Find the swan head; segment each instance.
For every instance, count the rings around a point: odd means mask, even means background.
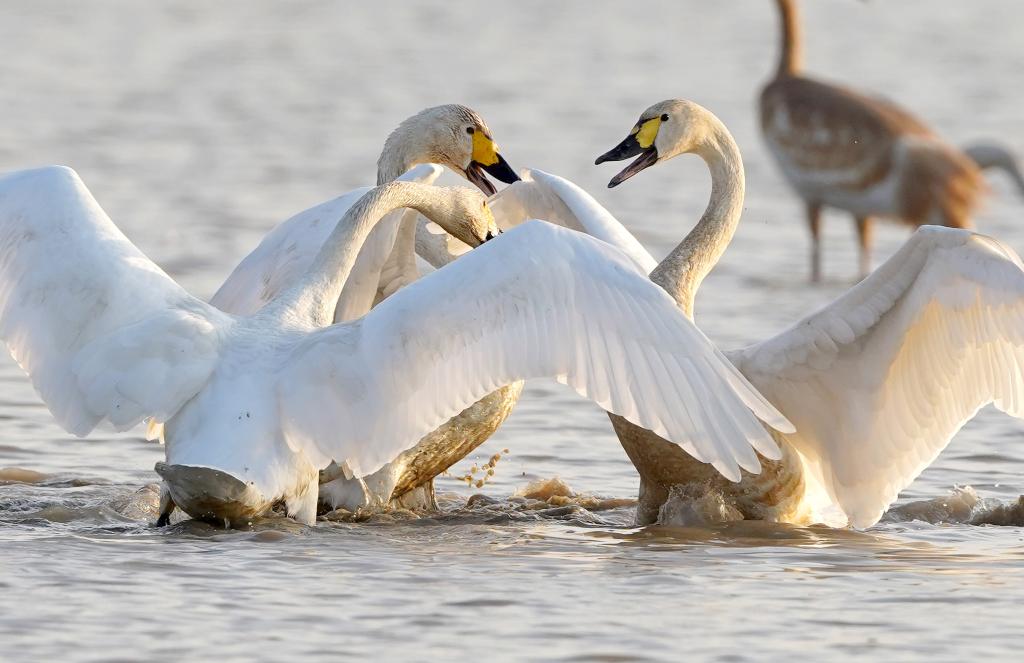
[[[701,153],[715,134],[711,113],[698,104],[685,100],[666,100],[653,105],[644,111],[626,138],[616,146],[596,159],[595,165],[608,161],[620,161],[636,156],[635,160],[609,181],[609,188],[614,187],[645,169],[657,163],[685,153]]]
[[[489,128],[479,114],[467,107],[455,103],[426,109],[402,122],[386,141],[378,163],[379,182],[393,179],[413,166],[422,163],[435,163],[447,167],[465,177],[487,195],[493,195],[497,191],[486,175],[505,183],[512,183],[520,179],[501,154]]]
[[[450,199],[449,208],[445,214],[438,216],[435,222],[442,226],[447,232],[471,247],[476,247],[495,237],[500,233],[486,197],[479,191],[463,187],[450,187],[445,189]]]

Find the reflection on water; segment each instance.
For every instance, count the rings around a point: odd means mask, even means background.
[[[136,432],[74,440],[58,428],[13,363],[0,359],[0,469],[0,489],[0,659],[93,659],[474,658],[566,660],[748,660],[852,657],[953,660],[1018,657],[1024,638],[1019,621],[1024,556],[1020,496],[1024,491],[1024,426],[987,408],[972,421],[881,524],[866,532],[736,521],[702,525],[687,514],[666,521],[690,526],[631,527],[637,478],[602,413],[553,383],[533,384],[509,421],[490,442],[439,482],[444,513],[334,514],[311,529],[283,519],[266,519],[241,532],[184,520],[157,530],[153,465],[163,452]],[[746,158],[748,197],[736,239],[697,297],[697,321],[716,342],[730,348],[762,338],[845,290],[856,269],[852,227],[842,216],[826,218],[827,282],[820,288],[806,287],[807,244],[799,204],[781,181],[757,134],[753,100],[774,56],[775,22],[770,0],[729,3],[651,0],[639,14],[632,3],[523,0],[505,5],[425,0],[396,7],[362,3],[185,2],[137,5],[100,0],[88,3],[9,3],[0,26],[0,171],[49,163],[72,164],[130,238],[196,295],[208,296],[276,221],[355,186],[371,183],[379,145],[399,120],[428,105],[462,101],[483,113],[512,165],[556,171],[588,189],[660,256],[698,219],[709,195],[707,169],[696,159],[680,159],[608,192],[611,171],[591,165],[653,101],[670,96],[688,96],[714,110],[733,130]],[[957,143],[993,136],[1024,152],[1018,79],[1024,67],[1024,7],[995,0],[905,0],[899,3],[806,2],[809,69],[886,93],[915,109]],[[994,196],[977,220],[980,228],[1024,250],[1023,210],[1008,182],[993,177]],[[891,253],[907,236],[903,228],[882,227],[879,254]],[[482,469],[497,452],[503,456],[481,487]]]

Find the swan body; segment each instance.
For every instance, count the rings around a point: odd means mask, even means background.
[[[407,181],[378,186],[352,206],[332,232],[301,280],[250,316],[231,316],[187,294],[122,235],[71,169],[53,167],[0,177],[0,335],[62,427],[84,436],[103,420],[123,431],[150,417],[164,424],[167,462],[157,466],[169,489],[165,509],[181,506],[193,516],[236,524],[281,504],[289,516],[310,524],[315,518],[318,470],[335,460],[355,477],[371,474],[432,430],[499,386],[530,377],[554,376],[603,406],[684,445],[686,450],[734,478],[758,468],[757,454],[775,457],[779,452],[756,418],[788,431],[793,427],[751,387],[680,312],[619,250],[595,239],[541,222],[524,224],[393,295],[356,321],[332,323],[338,296],[372,227],[394,208],[412,207],[452,231],[484,240],[494,224],[481,194],[465,189],[441,189]]]
[[[327,508],[355,508],[388,504],[417,507],[433,505],[432,480],[487,439],[512,410],[522,390],[522,383],[513,384],[478,402],[375,473],[362,479],[345,478],[343,468],[334,466],[321,473],[320,501]],[[644,274],[649,273],[657,264],[637,240],[583,190],[558,177],[539,170],[525,170],[520,179],[488,198],[498,226],[505,231],[532,219],[544,219],[613,244],[623,251]],[[239,266],[210,302],[234,313],[254,313],[287,284],[293,282],[316,254],[328,234],[318,220],[344,211],[358,193],[354,192],[302,213],[276,227]],[[383,284],[388,276],[367,265],[379,265],[379,250],[370,244],[388,223],[384,221],[373,231],[339,300],[335,322],[350,319],[365,308],[348,309],[354,287],[355,298],[374,298],[378,280]],[[410,209],[401,224],[418,217],[415,251],[435,267],[443,266],[470,250],[468,245]],[[399,178],[431,183],[441,171],[431,163],[414,167]],[[390,237],[385,237],[381,245],[389,246]]]
[[[855,217],[860,251],[861,278],[869,272],[873,217],[893,219],[912,226],[932,224],[961,228],[972,228],[971,217],[986,187],[976,164],[966,155],[940,138],[919,119],[890,101],[803,76],[796,0],[777,0],[782,25],[782,47],[776,77],[765,86],[760,97],[761,128],[766,141],[787,180],[805,202],[812,240],[811,277],[815,282],[821,279],[820,218],[822,207],[832,207],[848,211]]]
[[[396,499],[406,506],[425,508],[435,506],[432,479],[484,442],[510,413],[522,390],[521,382],[502,387],[447,422],[372,476],[359,479],[345,479],[343,469],[332,465],[321,477],[320,498],[324,509],[386,505]],[[472,110],[458,104],[429,108],[403,121],[386,140],[378,162],[378,184],[398,180],[431,183],[442,173],[438,163],[469,179],[488,195],[496,191],[483,173],[513,183],[518,177],[498,151],[484,120]],[[250,254],[244,258],[210,301],[221,310],[240,315],[251,315],[302,277],[331,231],[334,224],[369,188],[363,187],[299,213],[273,229]],[[417,211],[403,209],[390,214],[372,230],[339,297],[334,322],[353,320],[365,314],[373,305],[420,277],[415,261]],[[465,251],[470,246],[453,237]]]
[[[766,461],[759,475],[745,475],[739,483],[727,483],[673,449],[655,434],[619,417],[611,417],[620,440],[642,477],[637,519],[642,524],[654,522],[674,486],[723,497],[736,514],[749,518],[798,523],[820,520],[863,527],[873,525],[898,495],[941,452],[964,423],[989,402],[1015,417],[1024,417],[1024,278],[1019,257],[1008,247],[991,238],[964,230],[924,226],[892,257],[866,279],[827,306],[766,341],[724,354],[796,427],[796,433],[772,433],[783,452],[781,459]],[[744,191],[740,153],[726,128],[709,111],[691,102],[668,100],[646,110],[628,138],[597,161],[640,156],[611,182],[613,186],[646,168],[687,152],[703,157],[712,175],[712,199],[698,224],[650,275],[691,316],[697,286],[725,249],[740,218]],[[636,136],[655,119],[657,131],[645,145]]]

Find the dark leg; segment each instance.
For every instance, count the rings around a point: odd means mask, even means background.
[[[635,524],[639,526],[651,525],[657,522],[661,506],[668,500],[669,492],[666,488],[654,482],[641,478],[635,518]]]
[[[161,484],[159,516],[155,527],[163,527],[170,524],[170,518],[176,507],[165,484]]]
[[[814,283],[819,283],[822,277],[821,268],[820,224],[821,214],[821,205],[818,203],[807,203],[807,215],[808,225],[811,236],[811,281]]]
[[[390,505],[410,509],[416,511],[435,511],[439,509],[436,499],[433,478],[425,483],[418,486],[400,496],[391,500]]]
[[[864,278],[871,272],[872,218],[870,217],[855,217],[859,248],[859,258],[860,280]]]

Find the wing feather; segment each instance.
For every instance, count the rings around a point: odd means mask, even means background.
[[[148,417],[166,420],[203,387],[216,363],[223,334],[231,324],[230,318],[191,296],[135,247],[114,225],[73,170],[58,166],[14,173],[0,179],[0,334],[14,358],[24,370],[59,423],[67,430],[82,437],[104,419],[122,431]]]
[[[989,402],[1013,416],[1024,417],[1020,392],[1024,389],[1024,272],[1014,251],[990,238],[954,228],[921,227],[889,261],[836,301],[773,338],[729,355],[752,383],[793,421],[798,432],[787,437],[853,526],[872,526],[903,490],[932,462],[966,421]]]
[[[528,169],[521,172],[521,180],[504,188],[488,200],[499,227],[504,230],[513,228],[528,220],[539,219],[563,227],[585,233],[613,245],[625,253],[638,269],[648,275],[658,263],[634,236],[609,212],[588,193],[569,180],[537,169]],[[439,227],[420,216],[416,239],[417,253],[437,268],[448,263],[470,250],[468,246],[447,234]]]
[[[696,457],[710,460],[731,477],[738,478],[737,459],[746,460],[751,439],[736,435],[736,429],[714,429],[709,418],[751,419],[745,431],[757,431],[758,445],[772,446],[768,432],[756,424],[755,416],[786,422],[774,409],[760,407],[752,413],[736,391],[754,391],[745,383],[728,381],[724,358],[716,354],[710,342],[683,316],[669,296],[645,277],[621,251],[590,237],[541,222],[531,222],[510,231],[388,298],[361,320],[316,332],[293,348],[278,379],[278,395],[284,432],[291,446],[307,450],[314,462],[347,461],[358,476],[373,472],[438,425],[499,386],[522,379],[561,376],[578,392],[596,397],[603,408],[626,416],[642,426],[662,429],[666,438],[684,441]],[[688,399],[687,408],[703,415],[703,427],[678,406],[681,399]],[[675,383],[638,379],[665,370]]]

